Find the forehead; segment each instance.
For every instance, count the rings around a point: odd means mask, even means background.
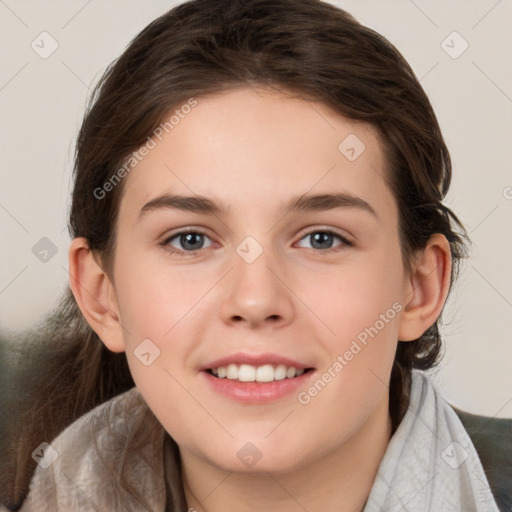
[[[238,215],[279,209],[283,202],[302,194],[344,192],[356,195],[371,204],[375,210],[380,210],[393,220],[394,199],[385,182],[385,164],[383,150],[378,135],[369,125],[345,118],[320,103],[314,103],[273,90],[265,89],[239,88],[208,96],[196,98],[196,106],[181,110],[176,106],[166,119],[173,117],[173,124],[168,123],[157,137],[153,136],[155,144],[127,176],[122,199],[120,216],[135,219],[144,205],[152,199],[164,193],[192,196],[197,195],[209,197],[228,207],[231,214]]]

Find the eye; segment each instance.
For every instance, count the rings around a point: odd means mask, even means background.
[[[184,255],[192,255],[205,248],[211,247],[212,244],[206,247],[204,245],[204,238],[211,240],[206,234],[199,230],[194,229],[180,231],[165,239],[161,244],[165,249],[173,254]],[[312,245],[311,249],[327,253],[343,250],[343,248],[352,246],[354,244],[341,235],[333,231],[327,230],[316,230],[308,233],[300,240],[310,239]],[[332,245],[334,238],[342,242],[333,248]],[[178,247],[172,244],[178,244]]]
[[[309,238],[311,242],[313,250],[317,250],[323,252],[333,252],[341,249],[345,246],[352,246],[353,244],[341,235],[335,232],[327,230],[317,230],[310,232],[304,237],[300,240],[308,239]],[[332,247],[333,239],[336,238],[342,242],[342,243],[335,247]]]
[[[204,233],[197,230],[185,230],[174,234],[170,237],[167,238],[161,243],[169,252],[182,255],[190,255],[204,248],[204,237],[210,238]],[[172,244],[173,241],[181,246],[184,250],[179,248],[175,248]]]

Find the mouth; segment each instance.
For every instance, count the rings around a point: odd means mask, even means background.
[[[291,400],[299,389],[308,385],[317,373],[311,364],[312,360],[308,357],[310,364],[293,359],[281,354],[267,352],[258,354],[242,351],[209,362],[198,368],[204,382],[215,395],[230,399],[238,403],[259,405],[275,403],[281,400]]]
[[[314,370],[313,368],[298,368],[294,366],[289,366],[282,364],[265,364],[257,366],[248,364],[236,364],[232,363],[227,365],[222,365],[212,368],[205,369],[204,371],[215,378],[242,383],[254,383],[252,382],[265,383],[295,379],[305,374]]]
[[[241,404],[250,405],[260,405],[276,403],[282,400],[293,400],[300,388],[307,386],[316,374],[315,368],[278,354],[258,354],[238,353],[212,361],[199,369],[199,373],[203,378],[205,383],[216,395]]]

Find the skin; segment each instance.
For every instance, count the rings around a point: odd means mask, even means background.
[[[367,125],[346,119],[321,104],[307,102],[275,90],[240,88],[198,99],[198,105],[151,150],[126,179],[120,207],[113,277],[108,277],[82,237],[72,240],[69,255],[71,286],[86,319],[112,352],[125,351],[136,386],[155,415],[181,448],[188,506],[207,511],[234,510],[322,510],[359,511],[366,501],[391,435],[388,409],[390,373],[397,344],[418,338],[438,318],[447,296],[451,263],[448,241],[436,233],[414,260],[412,274],[406,274],[400,254],[397,204],[385,181],[386,170],[380,139]],[[241,404],[216,393],[205,384],[197,369],[214,359],[241,351],[255,353],[272,352],[298,360],[315,369],[303,392],[327,370],[365,328],[371,326],[397,301],[402,309],[306,406],[299,403],[295,392],[269,404]],[[378,217],[356,208],[284,214],[280,205],[296,194],[348,192],[370,203]],[[152,211],[137,220],[142,206],[162,192],[207,196],[231,206],[227,215],[210,215],[166,209]],[[159,243],[189,225],[208,234],[192,255],[173,254]],[[161,350],[160,356],[149,366],[142,365],[133,350],[147,337]],[[354,161],[349,161],[337,147],[351,133],[365,143],[365,151]],[[255,239],[264,252],[249,264],[235,250],[248,235]],[[350,247],[334,236],[331,243],[315,249],[310,233],[332,230],[354,243]],[[236,453],[249,441],[261,452],[261,459],[251,468],[242,463]],[[177,236],[167,247],[186,250]]]

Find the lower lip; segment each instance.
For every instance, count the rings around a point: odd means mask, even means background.
[[[255,404],[259,404],[272,402],[292,393],[305,384],[314,372],[314,370],[310,370],[297,377],[291,378],[287,378],[282,380],[269,382],[241,382],[224,378],[218,378],[205,371],[200,372],[214,391],[242,403]]]

